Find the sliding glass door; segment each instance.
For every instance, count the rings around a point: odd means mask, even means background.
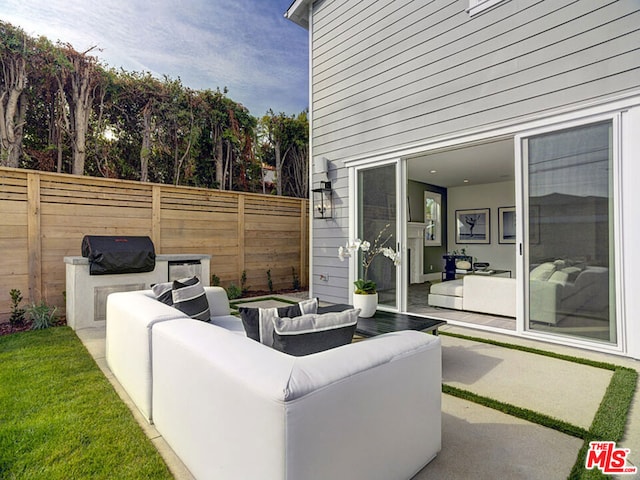
[[[617,343],[615,298],[614,253],[614,188],[613,121],[604,121],[591,124],[529,136],[522,139],[522,151],[524,163],[524,218],[525,270],[526,326],[529,330],[610,343]]]
[[[357,238],[368,242],[373,246],[378,242],[397,251],[399,246],[398,235],[399,198],[398,189],[398,163],[394,162],[371,167],[361,167],[356,170],[356,223],[355,228]],[[399,308],[399,282],[398,267],[388,258],[381,254],[376,256],[368,267],[366,273],[367,279],[376,282],[379,298],[379,305],[395,309]],[[356,274],[357,278],[364,278],[365,270],[362,259],[361,251]]]

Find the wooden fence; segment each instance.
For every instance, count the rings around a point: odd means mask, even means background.
[[[246,286],[253,290],[268,290],[267,270],[271,273],[273,289],[292,288],[294,273],[305,287],[308,283],[308,200],[302,199],[174,186],[61,174],[0,167],[0,322],[8,320],[11,308],[10,289],[20,289],[24,298],[22,306],[43,300],[64,312],[65,269],[64,256],[80,256],[83,235],[139,235],[152,237],[157,254],[194,253],[211,255],[210,273],[219,278],[223,286],[234,284],[240,286],[242,273],[246,271]]]

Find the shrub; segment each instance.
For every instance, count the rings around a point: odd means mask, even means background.
[[[296,273],[295,269],[296,268],[292,266],[291,268],[292,270],[292,275],[293,279],[292,282],[292,286],[294,290],[299,290],[301,285],[300,284],[300,280]]]
[[[246,284],[247,282],[247,277],[246,270],[243,270],[241,277],[241,290],[242,294],[245,294],[248,290],[248,288]]]
[[[11,302],[11,308],[10,323],[13,327],[20,326],[24,323],[26,310],[23,308],[19,308],[19,305],[23,298],[20,290],[16,289],[12,289],[10,292]]]
[[[270,292],[273,292],[273,282],[271,276],[271,271],[270,269],[266,271],[267,275],[268,288]]]
[[[213,274],[211,276],[211,285],[214,286],[220,286],[220,279],[217,275]]]
[[[43,300],[39,305],[33,304],[26,310],[32,321],[32,329],[35,330],[48,328],[54,325],[57,320],[57,307],[48,306]]]
[[[234,284],[232,282],[227,289],[227,295],[230,300],[236,299],[241,297],[242,294],[242,290]]]

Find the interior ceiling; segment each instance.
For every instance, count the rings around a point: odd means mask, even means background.
[[[410,158],[407,163],[408,179],[447,188],[468,185],[475,185],[514,180],[514,146],[512,137],[486,143],[470,145],[433,152]]]

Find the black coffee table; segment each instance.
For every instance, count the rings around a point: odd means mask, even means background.
[[[446,325],[447,321],[434,319],[408,314],[383,311],[378,310],[374,316],[370,318],[363,318],[359,317],[356,329],[356,334],[365,337],[371,337],[387,333],[405,330],[411,330],[431,332],[437,336],[437,329],[441,326]],[[327,306],[318,307],[318,313],[339,312],[353,307],[346,304],[335,304]]]

